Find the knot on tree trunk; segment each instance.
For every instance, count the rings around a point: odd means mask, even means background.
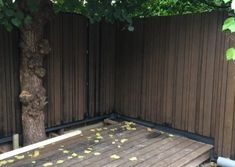
[[[20,94],[19,96],[20,100],[20,101],[22,104],[27,105],[31,102],[33,102],[31,101],[35,98],[33,96],[30,92],[23,90]]]
[[[42,58],[41,58],[40,54],[36,54],[36,53],[32,56],[31,57],[28,61],[28,67],[32,69],[36,67],[41,67],[43,64]]]
[[[46,72],[46,70],[44,68],[36,67],[34,71],[34,72],[38,77],[43,78],[45,76]]]
[[[51,49],[49,43],[49,41],[45,39],[42,39],[39,44],[39,52],[44,55],[46,55],[50,53]]]

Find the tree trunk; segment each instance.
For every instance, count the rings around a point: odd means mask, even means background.
[[[20,100],[22,104],[22,123],[23,133],[24,145],[28,145],[46,139],[44,116],[44,110],[46,103],[46,91],[43,85],[43,78],[46,72],[43,66],[43,60],[45,55],[49,54],[50,50],[49,44],[47,40],[43,38],[44,26],[47,20],[44,9],[47,9],[43,7],[43,10],[36,13],[32,16],[33,19],[31,24],[23,26],[20,30],[21,34],[21,55],[20,74],[20,78],[21,92],[19,96]]]

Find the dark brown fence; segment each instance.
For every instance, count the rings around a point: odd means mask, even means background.
[[[89,117],[94,117],[115,111],[126,115],[173,127],[174,128],[214,138],[215,142],[216,152],[220,155],[235,157],[235,111],[234,107],[235,79],[235,66],[233,62],[227,62],[224,57],[224,52],[229,46],[235,44],[226,34],[221,32],[221,28],[224,17],[222,13],[213,13],[209,14],[203,14],[167,17],[157,17],[135,20],[135,32],[124,31],[122,24],[110,25],[105,23],[90,25],[85,18],[75,15],[62,14],[58,16],[47,28],[46,36],[50,39],[52,54],[46,58],[45,65],[48,70],[45,85],[48,91],[48,100],[46,125],[49,127],[83,119]],[[19,53],[17,32],[7,33],[0,28],[0,90],[0,120],[0,137],[8,136],[15,132],[20,132],[20,108],[17,98],[19,91],[18,75]]]
[[[45,59],[45,66],[47,69],[47,75],[45,81],[45,85],[48,95],[48,103],[46,111],[46,126],[51,127],[84,119],[111,113],[113,109],[114,99],[114,86],[110,83],[114,83],[113,68],[114,59],[115,43],[110,42],[106,39],[110,37],[107,35],[116,29],[109,25],[104,25],[102,30],[100,27],[102,25],[92,25],[88,26],[88,20],[81,16],[68,14],[63,14],[57,16],[46,28],[45,36],[49,38],[52,49],[51,54]],[[18,101],[19,87],[19,35],[17,31],[9,33],[2,28],[0,30],[0,92],[0,138],[10,136],[14,133],[21,133],[21,128],[20,106]],[[89,35],[90,41],[88,46]],[[101,40],[99,36],[103,38]]]
[[[206,136],[215,138],[215,145],[217,153],[221,155],[235,157],[235,110],[234,106],[235,80],[235,66],[233,62],[227,62],[224,57],[225,50],[231,45],[235,46],[235,43],[227,37],[221,31],[222,24],[224,16],[220,13],[182,16],[164,17],[155,17],[142,20],[136,20],[134,33],[121,30],[122,26],[119,26],[117,34],[117,46],[116,77],[115,110],[120,113],[133,117],[139,118],[153,122],[170,126],[174,128],[187,131]]]
[[[88,22],[85,18],[73,15],[63,14],[56,17],[47,28],[47,33],[45,36],[49,37],[52,49],[52,53],[48,57],[46,61],[47,69],[47,84],[46,86],[48,91],[47,120],[47,126],[49,127],[83,119],[85,115],[86,107],[86,79],[87,71],[86,67],[87,57],[87,26]]]
[[[18,73],[19,69],[19,58],[18,60],[19,51],[18,32],[16,31],[11,32],[13,33],[7,33],[1,26],[0,31],[0,138],[4,137],[11,134],[19,131],[21,126],[20,121],[20,107],[18,102],[19,82],[19,77]]]

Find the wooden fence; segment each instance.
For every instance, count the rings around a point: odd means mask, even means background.
[[[124,30],[124,25],[120,24],[109,25],[105,23],[90,25],[86,19],[80,16],[65,14],[57,16],[47,27],[45,36],[49,38],[52,49],[52,54],[46,58],[45,65],[48,73],[45,81],[48,94],[48,100],[46,125],[49,127],[90,117],[94,117],[115,111],[125,115],[169,126],[178,129],[214,138],[217,154],[235,158],[235,119],[234,100],[235,86],[234,82],[235,76],[235,66],[233,62],[227,62],[224,57],[225,49],[235,44],[227,34],[220,32],[224,16],[222,13],[192,15],[165,17],[154,17],[146,19],[138,19],[134,21],[135,32]],[[0,43],[0,110],[0,138],[20,131],[20,108],[18,100],[19,87],[18,78],[19,59],[18,32],[8,33],[0,29],[1,38]]]
[[[48,95],[48,104],[46,108],[46,127],[50,127],[97,116],[111,113],[113,109],[114,97],[114,86],[112,86],[115,78],[112,74],[114,69],[111,64],[114,63],[114,46],[107,41],[109,30],[114,31],[113,26],[107,25],[101,30],[100,25],[92,25],[88,26],[88,20],[81,16],[68,14],[63,14],[57,16],[46,28],[45,36],[49,38],[52,51],[45,61],[45,66],[47,70],[47,74],[45,80],[45,85]],[[18,100],[19,90],[19,33],[16,31],[10,33],[1,28],[0,31],[0,103],[0,138],[10,136],[14,133],[21,133],[21,117],[20,104]],[[102,36],[103,40],[96,38]],[[88,45],[89,35],[91,40]],[[105,45],[109,47],[107,50],[104,46]]]
[[[224,57],[225,52],[228,47],[235,44],[226,34],[221,32],[221,29],[224,18],[223,14],[219,13],[211,13],[207,14],[166,17],[155,17],[142,20],[136,20],[134,26],[136,30],[132,33],[126,31],[122,31],[122,25],[119,25],[117,32],[117,43],[115,101],[115,110],[120,113],[130,116],[169,126],[178,129],[214,138],[215,142],[216,152],[220,155],[235,157],[235,110],[234,106],[235,84],[235,67],[234,62],[227,62]]]
[[[21,128],[20,117],[20,108],[18,100],[19,90],[19,56],[18,58],[19,52],[19,43],[18,32],[16,31],[11,32],[13,33],[7,33],[1,26],[0,31],[0,138],[1,138],[16,132],[19,132]]]

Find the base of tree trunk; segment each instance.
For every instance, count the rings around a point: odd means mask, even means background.
[[[29,145],[46,139],[46,136],[44,122],[44,116],[43,111],[42,113],[37,115],[37,117],[35,117],[27,113],[23,113],[22,115],[23,129],[23,133],[24,145]]]

